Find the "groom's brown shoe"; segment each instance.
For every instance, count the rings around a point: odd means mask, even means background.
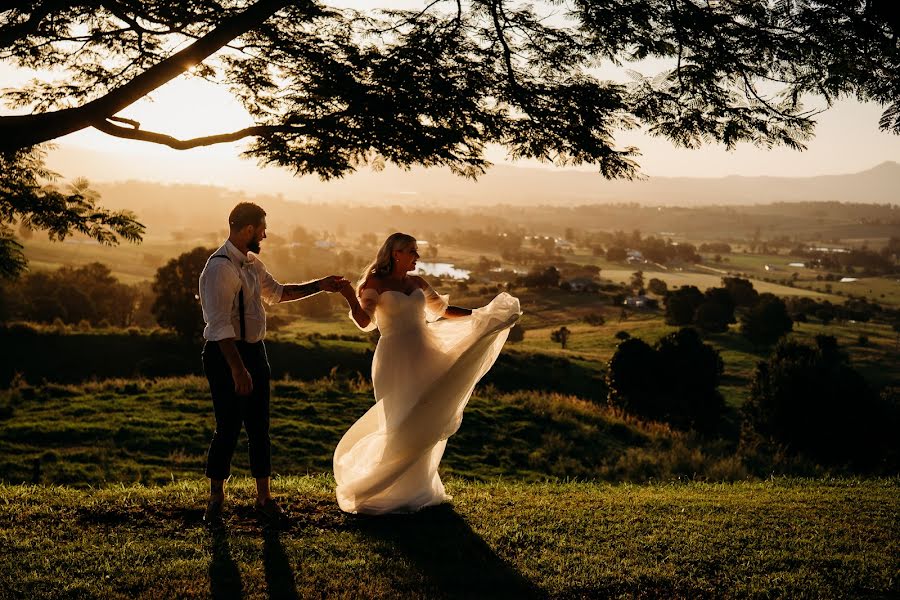
[[[214,499],[209,501],[203,517],[203,522],[208,526],[217,526],[223,524],[223,518],[222,514],[223,510],[223,500]]]
[[[277,526],[286,524],[289,520],[287,515],[274,498],[269,498],[261,503],[258,500],[255,504],[255,510],[260,519],[271,525]]]

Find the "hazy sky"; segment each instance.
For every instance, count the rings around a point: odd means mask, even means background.
[[[877,126],[881,106],[842,100],[831,110],[819,116],[815,139],[811,140],[807,152],[797,152],[781,148],[766,151],[744,144],[732,153],[720,147],[707,147],[693,151],[674,148],[667,140],[649,137],[639,132],[621,132],[616,141],[623,146],[631,144],[638,146],[644,155],[638,159],[644,173],[659,176],[715,177],[729,175],[807,176],[855,172],[867,169],[887,160],[900,161],[900,136],[879,132]],[[139,167],[140,178],[151,180],[214,183],[251,188],[258,179],[285,181],[286,187],[293,187],[288,173],[271,168],[261,170],[252,162],[237,158],[243,142],[185,151],[179,151],[151,144],[114,138],[93,130],[87,130],[59,138],[58,143],[71,156],[73,150],[86,149],[90,156],[115,155],[119,165],[126,162]],[[145,99],[124,110],[120,115],[140,121],[144,129],[167,133],[183,138],[233,131],[252,123],[245,111],[223,88],[198,80],[180,78],[157,91],[150,100]],[[3,87],[14,86],[33,75],[21,72],[0,63],[0,81]],[[98,164],[88,176],[101,181],[135,177],[134,171],[124,174],[111,169],[107,172]],[[505,150],[491,147],[487,157],[495,163],[506,162]],[[418,7],[423,3],[403,0],[393,2],[395,6]],[[51,154],[51,167],[68,171],[69,162],[56,164]],[[361,0],[344,0],[345,5],[361,6]],[[538,166],[536,162],[518,161],[519,166]]]

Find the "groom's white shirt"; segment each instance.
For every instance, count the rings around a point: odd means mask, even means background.
[[[274,279],[257,255],[251,252],[245,255],[227,240],[208,260],[199,278],[199,293],[205,326],[203,337],[210,341],[240,337],[240,324],[238,294],[240,290],[244,291],[245,334],[244,341],[255,342],[264,339],[266,331],[266,312],[263,303],[274,304],[280,302],[284,286]],[[216,255],[227,256],[229,260],[211,257]]]

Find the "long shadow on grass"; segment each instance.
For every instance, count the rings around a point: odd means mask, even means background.
[[[213,531],[211,536],[212,556],[209,568],[210,590],[211,597],[216,600],[225,599],[229,600],[242,598],[242,582],[239,568],[236,562],[231,556],[229,544],[228,533],[225,528],[218,528]]]
[[[498,556],[494,552],[449,505],[442,505],[409,515],[392,515],[376,517],[359,517],[355,522],[355,529],[392,553],[414,566],[425,580],[427,588],[420,590],[425,596],[453,598],[515,598],[522,599],[543,597],[538,589]],[[410,582],[398,582],[400,590]],[[397,577],[407,577],[401,570]]]
[[[280,538],[280,532],[275,528],[266,528],[263,533],[264,545],[263,550],[263,559],[269,598],[276,599],[295,600],[299,598],[294,577],[294,573]]]

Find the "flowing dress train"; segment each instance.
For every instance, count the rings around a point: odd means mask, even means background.
[[[460,426],[464,409],[476,384],[495,362],[512,326],[521,314],[519,300],[503,292],[485,306],[474,310],[471,316],[438,320],[447,308],[447,298],[438,294],[427,286],[410,292],[363,290],[360,302],[372,318],[372,324],[363,330],[379,329],[381,334],[373,357],[372,376],[376,403],[347,431],[336,448],[333,461],[339,507],[346,512],[372,514],[413,511],[449,500],[437,471],[448,439]]]

